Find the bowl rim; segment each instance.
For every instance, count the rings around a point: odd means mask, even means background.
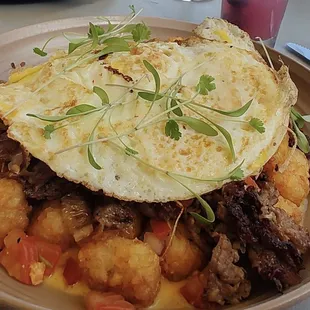
[[[98,20],[96,16],[84,16],[82,17],[75,17],[62,19],[58,19],[17,28],[0,34],[0,46],[4,46],[17,41],[36,36],[52,32],[61,31],[72,28],[87,27],[87,22],[96,20],[100,24],[107,24],[102,20]],[[280,296],[272,295],[270,300],[264,300],[260,301],[255,305],[246,306],[242,309],[257,310],[279,310],[300,302],[310,296],[310,280],[309,282],[302,284],[297,289],[291,288],[290,292],[286,292]],[[177,30],[189,32],[198,25],[187,21],[165,18],[142,16],[137,16],[138,21],[145,21],[150,27],[163,28],[167,28],[173,30]],[[34,310],[51,310],[51,309],[33,304],[29,301],[23,300],[3,291],[0,294],[0,307],[4,301],[4,303],[12,306]],[[274,49],[275,48],[266,47],[268,51],[278,58],[281,57],[282,60],[290,66],[299,67],[303,71],[302,73],[310,76],[310,68],[290,57]],[[112,23],[116,23],[123,19],[125,15],[111,15],[106,17],[108,17]],[[260,49],[260,43],[254,42],[256,48]],[[240,305],[242,308],[242,303]]]

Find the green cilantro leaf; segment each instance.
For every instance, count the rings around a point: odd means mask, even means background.
[[[171,138],[175,140],[179,140],[182,135],[180,131],[179,130],[179,126],[176,121],[172,120],[170,120],[166,123],[165,130],[165,134]]]
[[[260,133],[264,133],[265,131],[264,123],[259,119],[257,118],[253,118],[249,121],[249,125]]]
[[[51,133],[56,130],[55,129],[54,125],[48,124],[50,125],[46,125],[44,128],[44,135],[45,139],[51,139]]]
[[[198,83],[196,87],[196,91],[200,94],[203,95],[207,95],[209,91],[216,89],[216,85],[212,82],[215,80],[214,77],[213,77],[209,75],[202,75],[200,78]]]
[[[47,56],[47,53],[43,51],[44,50],[37,47],[35,47],[34,49],[33,47],[33,52],[38,55],[42,57]]]
[[[151,32],[148,26],[147,26],[143,23],[138,23],[140,24],[136,24],[134,28],[131,32],[132,33],[133,39],[136,42],[141,42],[149,39],[151,34]]]

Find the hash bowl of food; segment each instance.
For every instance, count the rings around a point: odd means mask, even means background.
[[[29,28],[14,37],[10,33],[0,36],[1,67],[0,102],[1,133],[0,146],[1,177],[0,182],[0,229],[1,301],[21,308],[38,309],[186,309],[257,308],[276,309],[309,293],[307,258],[310,242],[307,226],[307,211],[309,188],[309,144],[305,129],[310,117],[300,112],[307,112],[307,70],[285,58],[279,61],[275,52],[254,45],[247,34],[223,20],[207,18],[199,25],[148,18],[140,19],[132,6],[131,15],[121,18],[95,18],[58,21]],[[38,45],[50,35],[46,44]]]

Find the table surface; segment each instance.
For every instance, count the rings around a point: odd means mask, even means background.
[[[51,20],[82,16],[101,15],[127,15],[128,11],[128,5],[133,4],[138,8],[144,8],[142,15],[146,16],[161,17],[182,20],[199,23],[203,20],[205,16],[220,17],[220,12],[221,0],[210,0],[203,2],[184,2],[180,0],[67,0],[63,0],[36,2],[28,4],[2,4],[0,0],[0,33],[6,32],[24,26]],[[309,16],[310,8],[310,0],[290,0],[283,20],[276,44],[275,49],[291,57],[310,68],[310,63],[305,61],[289,52],[285,47],[286,42],[294,42],[310,48],[310,20]],[[310,299],[290,308],[290,310],[299,310],[310,309]],[[16,1],[5,1],[11,3]]]

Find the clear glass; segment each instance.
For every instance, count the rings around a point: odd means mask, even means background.
[[[273,47],[275,43],[280,27],[286,8],[288,0],[222,0],[222,18],[238,26],[249,34],[251,38],[255,40],[259,37],[263,40],[266,45]]]

